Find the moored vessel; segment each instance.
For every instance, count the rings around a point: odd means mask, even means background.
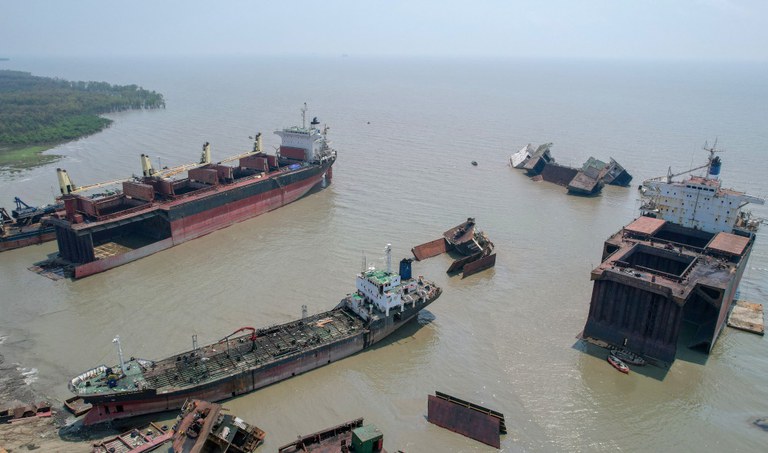
[[[608,363],[612,365],[616,370],[622,373],[627,374],[629,373],[629,368],[622,360],[611,354],[607,356]]]
[[[63,204],[52,204],[36,207],[30,206],[18,197],[14,197],[15,208],[9,215],[5,208],[0,208],[0,252],[50,241],[55,239],[54,226],[41,222],[43,217],[50,214],[63,207]]]
[[[371,347],[405,324],[440,296],[442,290],[432,282],[412,275],[410,259],[401,260],[399,273],[391,270],[391,248],[387,246],[387,270],[365,269],[356,277],[356,292],[346,296],[334,309],[284,324],[258,329],[246,327],[237,330],[219,341],[159,360],[124,359],[119,337],[114,340],[118,348],[119,364],[114,366],[100,365],[71,379],[69,385],[70,391],[94,406],[83,419],[85,425],[178,408],[189,398],[217,401],[246,393],[339,360]]]
[[[260,133],[255,137],[252,151],[212,163],[210,145],[206,143],[199,163],[158,172],[154,169],[148,156],[141,154],[142,176],[134,179],[114,181],[122,184],[122,190],[107,195],[92,197],[84,196],[72,182],[65,170],[57,169],[64,208],[47,219],[54,227],[59,250],[57,258],[38,264],[41,268],[61,267],[72,278],[82,278],[141,258],[288,204],[304,196],[314,187],[331,180],[336,154],[327,138],[327,128],[320,129],[317,117],[306,126],[306,105],[302,112],[302,126],[289,127],[275,132],[281,139],[281,145],[274,156],[263,153]],[[174,179],[181,171],[186,171],[186,177]],[[224,165],[235,160],[237,165]]]
[[[642,197],[641,216],[605,241],[602,254],[602,263],[592,271],[593,289],[588,318],[582,336],[595,344],[627,350],[656,365],[666,366],[675,360],[679,342],[692,349],[710,353],[724,325],[756,239],[756,234],[760,221],[744,208],[749,203],[764,204],[764,200],[733,189],[724,188],[719,177],[722,164],[715,147],[704,146],[710,155],[705,165],[674,175],[670,170],[667,176],[646,180],[640,188]],[[690,176],[679,182],[672,179],[699,169],[706,169],[704,176]]]

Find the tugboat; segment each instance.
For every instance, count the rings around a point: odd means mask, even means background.
[[[364,268],[356,277],[356,292],[349,294],[332,310],[283,324],[259,329],[244,327],[214,343],[199,348],[193,340],[193,349],[156,361],[133,358],[124,360],[119,336],[113,340],[117,347],[119,364],[114,366],[99,365],[69,380],[69,390],[93,406],[82,421],[86,425],[180,408],[188,398],[217,401],[243,394],[342,359],[366,349],[382,340],[415,317],[441,295],[442,289],[420,276],[412,276],[410,259],[401,260],[399,274],[391,269],[391,245],[386,245],[387,269]]]

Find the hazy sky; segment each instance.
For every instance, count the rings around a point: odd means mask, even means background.
[[[516,57],[768,60],[768,0],[524,0],[426,1],[242,0],[152,0],[0,0],[0,56],[205,55],[264,54],[374,56],[378,55]]]

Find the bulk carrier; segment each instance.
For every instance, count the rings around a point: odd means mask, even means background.
[[[442,289],[422,277],[412,277],[410,258],[401,260],[399,273],[391,271],[391,247],[387,245],[387,270],[365,269],[356,277],[356,292],[345,297],[334,309],[285,324],[259,329],[244,327],[214,343],[157,361],[138,359],[124,360],[119,338],[114,340],[118,347],[119,365],[110,367],[102,365],[85,372],[70,380],[69,389],[93,407],[84,418],[85,425],[180,408],[185,400],[193,398],[216,401],[246,393],[342,359],[370,347],[383,339],[413,318],[440,296]]]
[[[330,181],[337,152],[329,146],[326,126],[321,131],[317,117],[306,127],[306,105],[302,112],[302,126],[289,127],[275,132],[283,140],[276,155],[263,154],[260,134],[256,135],[253,151],[226,159],[218,163],[211,163],[209,143],[204,144],[200,163],[189,166],[187,177],[179,179],[169,177],[172,172],[154,170],[148,156],[141,154],[143,177],[122,181],[122,190],[108,195],[89,197],[79,194],[65,170],[57,169],[64,208],[45,220],[54,227],[59,250],[57,258],[38,264],[42,269],[61,268],[64,274],[77,279],[110,269],[280,207],[299,199],[320,183]],[[237,160],[237,166],[225,165],[221,162]]]
[[[763,199],[723,187],[719,177],[722,164],[717,148],[704,146],[710,157],[705,165],[674,175],[670,170],[667,176],[644,181],[640,188],[642,195],[641,216],[605,241],[602,253],[602,263],[592,271],[591,278],[594,283],[588,318],[582,335],[586,340],[599,345],[627,350],[658,365],[667,366],[675,360],[679,342],[689,348],[707,353],[711,351],[724,325],[756,239],[756,234],[760,221],[744,208],[748,203],[765,204]],[[706,169],[704,176],[690,176],[679,182],[672,178],[700,169]]]

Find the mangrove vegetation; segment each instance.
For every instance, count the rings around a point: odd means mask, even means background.
[[[34,148],[44,145],[52,145],[80,138],[100,131],[111,124],[111,120],[99,115],[133,109],[144,109],[165,108],[165,103],[162,94],[146,90],[136,85],[119,86],[103,82],[74,82],[61,79],[34,76],[27,72],[7,70],[0,70],[0,148]]]

